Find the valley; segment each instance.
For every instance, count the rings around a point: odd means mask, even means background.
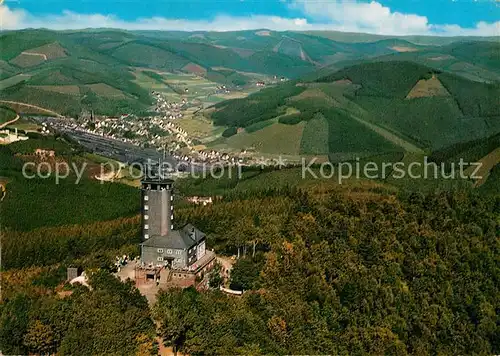
[[[26,29],[0,32],[0,233],[1,239],[0,354],[67,355],[215,355],[351,354],[356,355],[498,354],[498,244],[500,204],[500,76],[498,37],[391,36],[329,31],[279,31],[264,29],[233,31],[157,31],[93,28],[84,30]]]

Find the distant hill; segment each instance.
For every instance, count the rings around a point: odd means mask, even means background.
[[[215,124],[243,128],[276,118],[282,123],[295,124],[305,121],[306,125],[302,139],[302,154],[310,153],[336,155],[345,158],[347,153],[356,154],[377,154],[391,152],[417,152],[432,151],[463,142],[482,139],[500,132],[500,85],[475,82],[456,75],[439,71],[416,63],[400,61],[366,62],[365,63],[345,68],[314,80],[298,80],[273,88],[266,89],[247,98],[223,102],[215,105],[211,116]],[[315,147],[314,143],[323,140],[329,143],[320,150],[308,151],[303,147]],[[316,128],[326,127],[328,132],[307,129],[309,125]],[[288,140],[286,136],[272,139]],[[294,114],[286,115],[290,110],[294,110]]]
[[[378,56],[370,59],[366,59],[341,61],[323,68],[324,73],[330,72],[338,69],[358,63],[362,63],[368,60],[379,61],[409,61],[418,63],[426,66],[453,73],[474,81],[489,82],[500,81],[500,62],[498,59],[500,55],[500,42],[486,41],[468,41],[464,42],[458,42],[438,47],[433,46],[413,47],[417,50],[403,51]],[[402,48],[400,44],[398,48]]]
[[[302,33],[342,42],[351,43],[360,43],[373,42],[386,39],[396,38],[408,41],[418,45],[427,45],[440,46],[462,41],[467,41],[471,39],[471,37],[461,36],[448,36],[444,37],[436,36],[419,36],[415,35],[403,36],[394,36],[359,33],[332,31],[307,31]],[[478,36],[473,38],[478,41],[483,41],[498,42],[499,38],[498,36],[483,37]]]
[[[146,69],[160,72],[177,73],[191,73],[212,82],[237,87],[248,85],[259,80],[257,76],[280,77],[295,79],[310,75],[318,77],[347,66],[369,60],[396,60],[413,61],[435,68],[459,74],[472,80],[489,81],[500,79],[500,70],[495,55],[498,51],[498,43],[488,42],[457,43],[448,39],[442,41],[443,46],[430,46],[412,38],[392,38],[360,35],[356,37],[348,34],[328,37],[323,33],[302,33],[261,30],[229,32],[177,32],[143,31],[130,32],[120,30],[98,29],[78,31],[27,30],[0,32],[0,98],[40,105],[65,114],[74,116],[84,108],[92,107],[98,113],[114,115],[120,112],[144,112],[153,103],[148,94],[152,86],[143,86],[136,72]]]

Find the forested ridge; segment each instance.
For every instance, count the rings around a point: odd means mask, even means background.
[[[242,297],[227,296],[216,290],[201,292],[191,289],[162,292],[150,316],[132,287],[123,287],[103,270],[96,275],[105,283],[91,291],[78,289],[69,297],[61,298],[50,288],[10,292],[2,298],[0,321],[0,346],[4,352],[41,352],[40,333],[53,335],[50,347],[62,354],[98,354],[118,352],[124,348],[134,353],[149,354],[155,350],[150,324],[155,319],[165,343],[191,355],[264,354],[416,354],[494,354],[500,351],[499,326],[499,257],[500,198],[480,197],[465,191],[427,194],[407,193],[394,194],[374,189],[333,188],[326,185],[306,191],[288,188],[249,195],[241,193],[207,207],[185,207],[177,210],[176,219],[180,224],[190,220],[209,235],[208,245],[219,253],[241,255],[233,270],[231,287],[246,290]],[[75,322],[78,328],[62,327],[54,312],[63,306],[70,326]],[[49,276],[33,278],[38,285]],[[81,315],[82,307],[88,308],[86,317]]]
[[[479,198],[462,193],[412,194],[395,197],[362,192],[346,195],[324,194],[319,197],[303,193],[282,197],[236,201],[194,211],[188,216],[211,233],[209,243],[234,254],[237,248],[246,249],[246,257],[237,263],[234,272],[249,290],[239,299],[214,292],[199,294],[192,290],[165,293],[160,298],[154,314],[163,321],[162,334],[182,350],[192,354],[418,354],[494,354],[499,352],[499,246],[500,200]],[[253,258],[252,245],[257,242],[257,252]],[[251,269],[260,267],[258,275]]]
[[[351,182],[341,185],[325,180],[298,182],[293,170],[246,172],[242,181],[187,181],[175,184],[181,195],[191,195],[200,190],[222,191],[222,197],[209,206],[177,205],[174,224],[193,223],[208,235],[208,247],[223,256],[238,256],[229,283],[231,288],[245,291],[242,297],[224,295],[216,289],[202,292],[191,289],[160,292],[156,305],[149,305],[132,284],[124,284],[112,276],[114,256],[125,254],[138,256],[140,225],[134,200],[139,204],[138,191],[127,187],[100,185],[86,178],[80,190],[48,181],[28,184],[22,188],[20,172],[21,160],[8,149],[1,149],[1,173],[9,179],[7,192],[32,191],[33,207],[48,197],[41,192],[60,193],[52,202],[63,202],[73,194],[81,205],[95,207],[84,215],[76,215],[74,208],[61,210],[56,216],[74,216],[61,225],[37,215],[29,223],[15,218],[15,208],[1,220],[12,222],[2,239],[2,292],[0,306],[0,349],[5,354],[38,354],[57,353],[61,355],[128,354],[152,355],[157,352],[156,331],[165,344],[190,355],[267,354],[394,354],[398,355],[459,354],[500,354],[500,264],[500,196],[469,190],[438,191],[426,194],[398,191],[393,187],[369,181]],[[83,268],[90,277],[90,289],[65,285],[65,271],[68,266]],[[76,159],[75,152],[49,143],[64,159]],[[102,194],[83,201],[92,191],[109,192],[114,187],[122,194]],[[15,206],[12,200],[4,200],[2,208]],[[95,208],[109,200],[108,210]],[[251,178],[260,174],[263,178],[256,183]],[[121,206],[118,219],[112,210]],[[18,203],[29,201],[24,193]],[[53,210],[62,205],[48,204]]]

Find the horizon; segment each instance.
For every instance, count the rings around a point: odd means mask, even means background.
[[[468,36],[479,37],[500,36],[500,4],[494,1],[472,1],[443,0],[436,2],[425,0],[397,4],[389,0],[370,1],[358,0],[307,1],[301,0],[252,1],[240,0],[221,0],[213,3],[205,0],[171,1],[156,1],[145,7],[136,0],[117,1],[113,0],[76,2],[68,3],[58,0],[42,3],[28,0],[22,3],[11,1],[0,1],[0,29],[5,30],[35,29],[70,30],[96,29],[100,28],[145,31],[216,32],[229,32],[264,29],[283,32],[330,31],[388,36],[434,36],[445,37]]]
[[[500,38],[500,34],[486,35],[463,35],[459,34],[455,35],[425,34],[420,35],[416,34],[394,35],[376,34],[365,32],[358,32],[334,30],[274,30],[267,28],[259,28],[239,30],[179,30],[157,29],[130,29],[115,27],[91,27],[75,29],[54,29],[42,27],[41,28],[29,27],[30,28],[12,29],[0,29],[0,33],[5,32],[37,31],[60,32],[82,32],[87,31],[104,32],[108,31],[125,32],[141,32],[150,33],[154,32],[175,33],[231,33],[261,31],[268,31],[278,33],[284,33],[288,32],[293,33],[313,34],[328,33],[332,33],[348,35],[363,35],[373,37],[380,37],[381,40],[396,38],[449,38],[470,38],[479,39],[473,41],[481,41],[481,39],[493,39]]]

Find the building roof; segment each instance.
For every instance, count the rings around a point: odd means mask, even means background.
[[[166,235],[159,235],[153,236],[141,244],[142,246],[163,248],[170,249],[188,249],[196,245],[202,241],[206,236],[204,233],[197,229],[193,225],[189,224],[178,230],[171,231]]]

